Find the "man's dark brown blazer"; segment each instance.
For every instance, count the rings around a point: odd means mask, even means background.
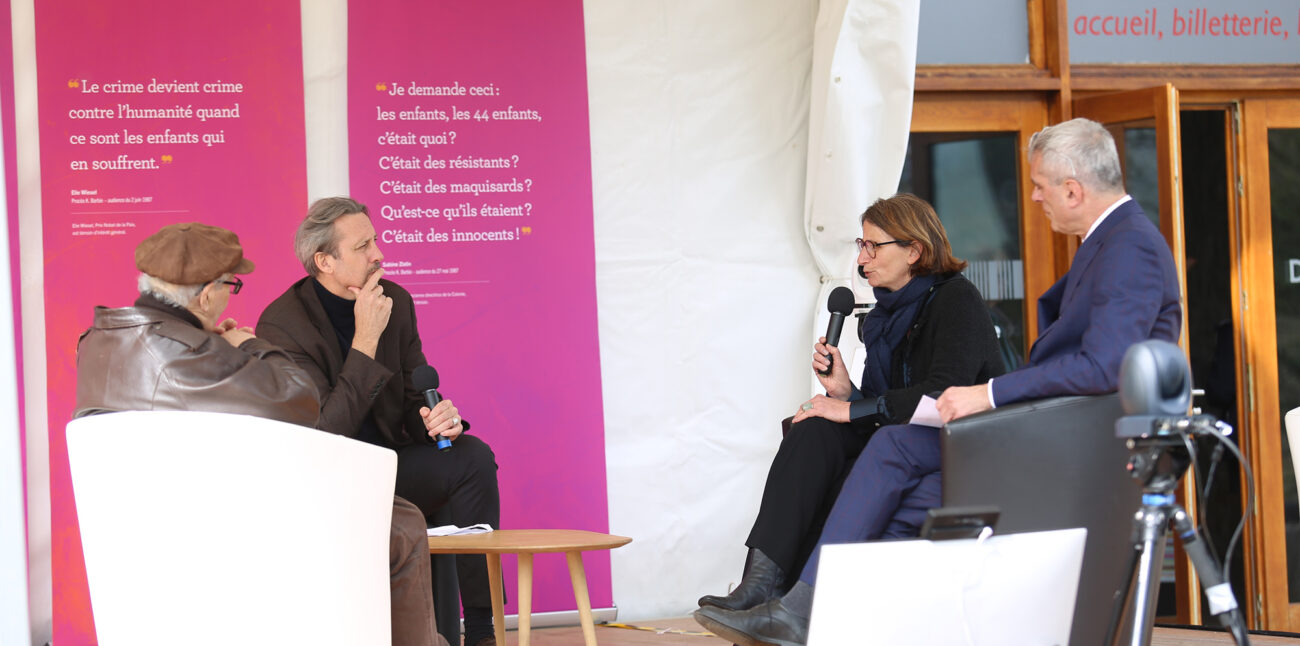
[[[397,448],[409,445],[426,437],[425,427],[418,411],[424,404],[423,395],[412,386],[411,373],[416,367],[427,364],[418,335],[413,300],[409,293],[397,284],[382,278],[379,282],[385,295],[393,299],[392,313],[387,327],[380,337],[374,360],[353,348],[343,355],[337,335],[315,290],[312,278],[306,277],[298,281],[266,308],[257,324],[256,335],[281,347],[311,376],[323,401],[318,429],[356,438],[366,414],[371,414],[378,431],[389,447]]]

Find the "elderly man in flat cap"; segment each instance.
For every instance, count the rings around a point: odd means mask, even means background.
[[[170,224],[140,243],[135,254],[140,296],[131,308],[95,308],[94,325],[82,335],[78,345],[76,416],[131,410],[187,410],[247,414],[315,428],[319,414],[319,398],[311,378],[280,348],[255,336],[252,330],[222,316],[231,295],[239,293],[243,283],[237,275],[253,272],[254,264],[244,257],[237,235],[225,229],[199,223]],[[445,646],[445,640],[436,633],[424,517],[409,501],[395,497],[390,538],[390,579],[394,646]]]
[[[198,223],[168,225],[139,244],[135,253],[140,296],[131,308],[95,308],[94,325],[82,335],[78,349],[78,386],[76,416],[120,410],[192,410],[247,414],[314,427],[318,414],[317,393],[309,377],[279,348],[254,336],[252,330],[222,316],[231,296],[239,292],[243,281],[235,275],[251,273],[255,265],[244,256],[236,235],[228,230]]]

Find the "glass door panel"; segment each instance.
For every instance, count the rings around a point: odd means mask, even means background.
[[[1277,354],[1277,384],[1276,393],[1279,412],[1284,416],[1287,412],[1300,406],[1300,128],[1270,128],[1267,133],[1272,241],[1274,264],[1273,276]],[[1276,430],[1281,446],[1283,507],[1285,520],[1288,601],[1292,604],[1300,603],[1300,501],[1297,496],[1295,473],[1288,435],[1284,426]]]
[[[1145,127],[1135,124],[1126,124],[1122,127],[1116,142],[1120,147],[1121,160],[1124,167],[1126,189],[1140,205],[1149,219],[1159,228],[1160,224],[1158,153],[1155,126]]]
[[[1022,263],[1017,174],[1017,133],[913,133],[910,139],[899,190],[916,194],[933,204],[948,234],[955,255],[971,263],[964,273],[979,289],[985,299],[996,326],[1008,371],[1019,366],[1026,349],[1024,268]]]

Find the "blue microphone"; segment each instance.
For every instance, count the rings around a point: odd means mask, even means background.
[[[439,377],[437,372],[432,366],[424,365],[415,368],[412,373],[412,381],[415,388],[422,391],[427,405],[431,410],[443,399],[437,391],[439,384]],[[436,445],[439,451],[449,451],[452,447],[452,440],[438,434],[436,438]]]

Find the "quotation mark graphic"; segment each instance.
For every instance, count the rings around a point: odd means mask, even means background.
[[[376,90],[379,91],[387,91],[388,88],[386,83],[382,82],[376,84]]]
[[[68,81],[68,87],[71,88],[76,88],[80,87],[80,84],[78,80],[74,79]]]
[[[523,235],[530,235],[532,232],[532,228],[529,226],[525,226],[521,228],[521,231]]]
[[[173,156],[169,154],[165,154],[160,157],[163,164],[170,164],[173,160]]]

